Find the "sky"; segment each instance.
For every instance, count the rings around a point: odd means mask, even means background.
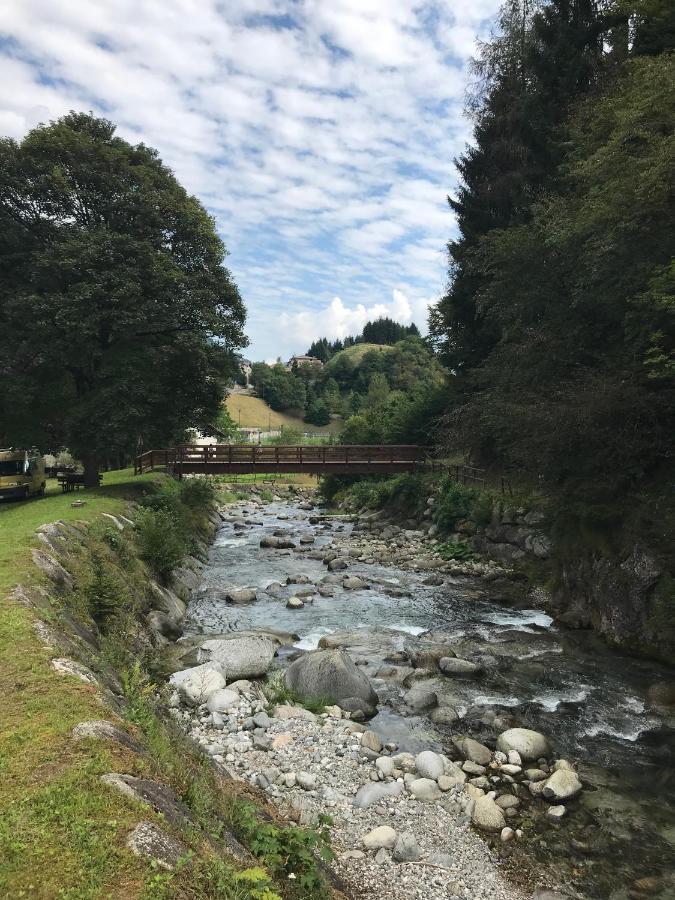
[[[249,358],[267,360],[305,352],[313,339],[358,333],[368,320],[384,315],[425,328],[428,306],[443,292],[447,275],[446,245],[456,226],[446,198],[456,187],[455,159],[470,139],[470,121],[462,114],[470,61],[478,39],[487,35],[498,7],[497,0],[113,0],[0,0],[0,134],[20,139],[30,128],[73,110],[91,110],[114,121],[124,139],[154,146],[187,190],[197,195],[213,216],[230,254],[227,262],[248,309]]]

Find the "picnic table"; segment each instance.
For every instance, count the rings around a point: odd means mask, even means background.
[[[63,494],[64,493],[72,492],[84,486],[84,474],[80,473],[65,472],[57,474],[57,480],[61,486]],[[99,486],[102,482],[103,476],[100,472],[98,478]]]

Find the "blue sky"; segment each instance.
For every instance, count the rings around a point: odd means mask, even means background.
[[[0,11],[0,133],[19,138],[30,128],[73,109],[93,110],[117,122],[121,136],[155,146],[186,188],[198,196],[214,216],[230,254],[228,262],[248,309],[249,357],[263,360],[304,351],[315,336],[339,337],[358,332],[369,318],[386,315],[424,327],[428,305],[442,293],[446,277],[445,245],[455,226],[445,199],[457,183],[452,161],[470,138],[470,124],[461,113],[476,38],[486,36],[499,4],[494,0],[227,0],[5,0]]]

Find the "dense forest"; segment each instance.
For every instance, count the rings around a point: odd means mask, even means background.
[[[469,108],[474,120],[474,143],[456,163],[462,181],[450,204],[457,217],[458,233],[449,243],[449,287],[431,314],[431,340],[452,375],[445,422],[446,441],[467,448],[475,460],[516,470],[557,489],[593,495],[597,501],[611,500],[616,491],[647,477],[672,458],[675,423],[675,298],[673,173],[675,158],[675,77],[672,52],[675,29],[675,6],[666,0],[595,2],[588,0],[515,0],[504,5],[496,35],[482,47],[474,68],[475,82]]]

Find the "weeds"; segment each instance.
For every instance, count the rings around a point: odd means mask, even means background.
[[[436,546],[436,551],[444,560],[452,560],[469,561],[478,559],[478,555],[472,546],[467,541],[445,542]]]

